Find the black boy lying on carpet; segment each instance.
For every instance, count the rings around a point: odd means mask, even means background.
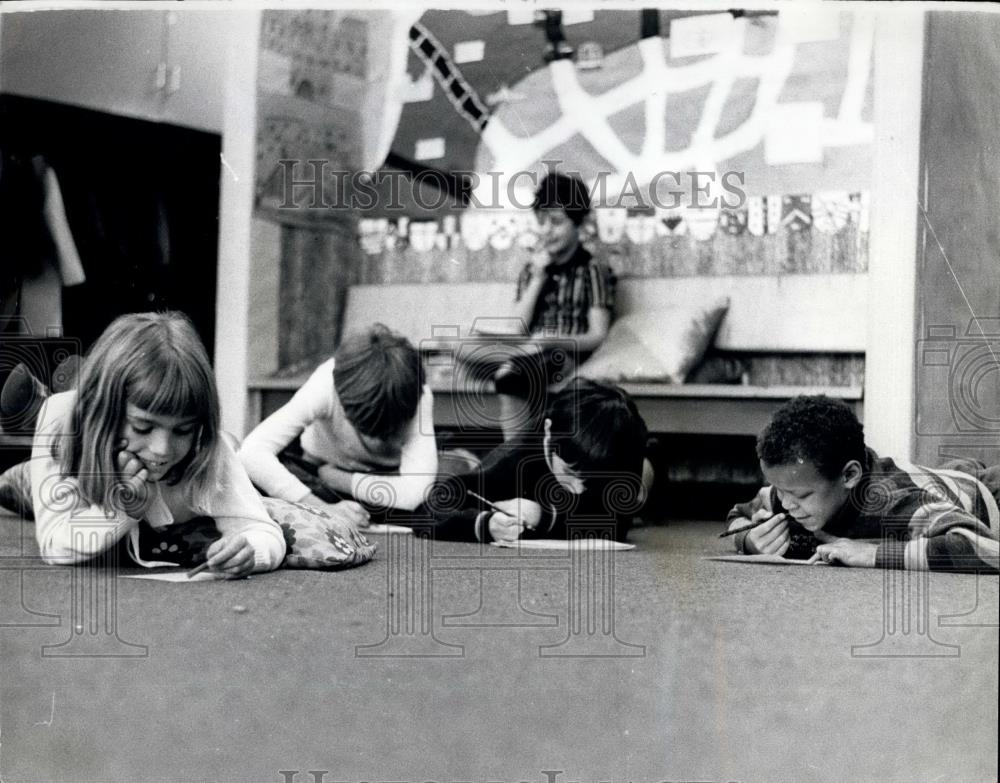
[[[851,566],[932,570],[997,572],[1000,489],[1000,465],[989,468],[968,461],[959,469],[931,469],[877,456],[865,443],[862,425],[847,404],[823,396],[801,396],[782,406],[758,438],[757,451],[766,483],[751,502],[737,505],[728,515],[730,530],[760,522],[751,530],[734,534],[737,551],[748,554],[770,554],[804,560],[816,553],[823,561]]]

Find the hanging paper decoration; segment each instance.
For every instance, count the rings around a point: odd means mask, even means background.
[[[533,212],[525,211],[520,211],[514,214],[516,227],[515,232],[517,246],[524,249],[531,249],[537,245],[539,238],[539,232],[540,228]]]
[[[866,233],[869,231],[870,208],[870,193],[866,191],[861,193],[859,197],[860,206],[859,211],[859,231]]]
[[[782,224],[783,212],[783,200],[782,196],[772,195],[766,196],[766,227],[767,233],[772,234],[777,233]]]
[[[516,229],[514,216],[510,213],[496,213],[491,218],[489,230],[489,243],[492,248],[499,251],[509,250],[513,245]]]
[[[466,211],[461,218],[461,232],[462,242],[467,249],[474,251],[479,251],[486,247],[489,240],[490,216],[479,211]]]
[[[719,208],[690,208],[686,210],[685,217],[689,232],[696,240],[705,241],[709,239],[714,235],[719,223]]]
[[[432,220],[415,220],[410,223],[409,230],[409,244],[411,248],[417,252],[423,253],[428,251],[435,247],[438,230],[437,222]]]
[[[458,246],[460,242],[460,236],[458,230],[458,223],[455,215],[447,215],[443,219],[439,236],[444,237],[444,247],[447,249],[452,249]]]
[[[787,230],[798,231],[808,229],[812,223],[811,208],[811,198],[807,195],[799,195],[797,196],[784,196],[783,203],[782,224]]]
[[[748,214],[746,209],[738,209],[736,210],[722,210],[720,214],[720,226],[725,233],[735,236],[742,234],[746,230],[748,222]]]
[[[363,252],[368,255],[376,255],[382,253],[385,247],[385,242],[388,231],[388,220],[384,218],[364,218],[359,221],[359,240]]]
[[[811,208],[813,224],[816,229],[824,233],[835,233],[841,229],[847,224],[851,211],[851,201],[848,193],[839,191],[831,191],[813,194],[811,201]]]
[[[594,212],[598,236],[601,242],[608,244],[618,244],[624,235],[627,217],[627,210],[617,207],[598,207]]]
[[[656,233],[656,219],[654,215],[646,212],[640,212],[636,213],[627,213],[625,225],[625,233],[629,240],[634,244],[648,244],[654,237]]]
[[[762,236],[766,230],[766,218],[764,208],[764,200],[762,197],[752,196],[747,198],[746,202],[747,222],[746,227],[748,232],[754,236]]]
[[[687,234],[687,225],[684,219],[684,214],[685,210],[675,209],[662,209],[657,209],[657,236],[681,236]]]

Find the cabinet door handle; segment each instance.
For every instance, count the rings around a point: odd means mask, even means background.
[[[169,68],[169,76],[166,91],[169,96],[179,91],[181,84],[181,66],[176,65]]]
[[[166,86],[167,82],[167,67],[165,62],[161,62],[156,65],[154,79],[155,91],[163,90]]]

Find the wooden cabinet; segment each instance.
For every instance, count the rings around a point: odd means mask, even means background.
[[[170,11],[165,13],[167,36],[163,112],[162,119],[170,123],[217,132],[222,132],[226,77],[226,53],[231,27],[226,21],[232,12],[220,11]]]
[[[228,30],[224,11],[104,10],[87,9],[5,14],[0,32],[0,91],[214,132],[221,132]]]

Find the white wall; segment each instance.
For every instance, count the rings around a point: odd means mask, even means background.
[[[879,453],[912,460],[913,450],[914,380],[914,345],[915,341],[919,172],[922,84],[924,52],[924,11],[897,5],[879,7],[876,26],[874,86],[874,124],[876,129],[869,254],[869,309],[865,380],[864,417],[867,443]]]
[[[255,179],[257,94],[256,83],[260,28],[260,11],[245,9],[228,14],[230,31],[227,65],[224,76],[225,90],[219,233],[218,280],[215,367],[222,408],[222,422],[225,429],[240,438],[245,434],[247,417],[248,311],[249,306],[251,237]]]

